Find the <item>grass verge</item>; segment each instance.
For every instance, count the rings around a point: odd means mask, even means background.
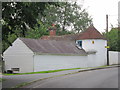
[[[81,69],[85,69],[98,68],[104,68],[108,66],[106,65],[102,66],[94,67],[82,68],[76,68],[64,69],[52,70],[46,71],[34,72],[24,73],[20,73],[8,74],[2,74],[5,75],[22,75],[29,74],[33,74],[46,73],[50,73],[62,71],[71,70]],[[111,66],[113,65],[108,65]]]
[[[65,69],[53,70],[46,71],[34,72],[26,73],[22,73],[10,74],[2,74],[5,75],[20,75],[29,74],[33,74],[46,73],[51,73],[56,72],[69,70],[81,69],[83,68],[71,68],[69,69]]]
[[[6,80],[7,79],[0,78],[0,82],[2,82]]]

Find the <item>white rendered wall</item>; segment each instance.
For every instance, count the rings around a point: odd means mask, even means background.
[[[109,51],[109,63],[110,65],[115,64],[120,64],[120,58],[119,55],[120,57],[120,52],[114,51]]]
[[[94,54],[90,54],[92,55],[84,56],[64,56],[48,55],[35,55],[34,58],[34,70],[35,72],[40,71],[54,70],[61,69],[75,68],[79,68],[92,67],[100,66],[104,65],[104,64],[103,60],[98,61],[97,59],[96,61],[96,55]],[[99,62],[101,63],[98,63]]]
[[[11,46],[4,52],[3,57],[4,55],[5,66],[5,70],[11,70],[11,68],[20,68],[19,74],[20,73],[29,72],[33,72],[33,52],[22,42],[19,38],[16,40],[15,41],[12,46]]]
[[[104,40],[94,40],[94,46],[93,44],[91,45],[92,40],[84,40],[82,46],[83,44],[83,47],[86,51],[92,49],[94,49],[98,51],[96,54],[91,54],[87,56],[63,56],[57,55],[59,56],[53,55],[34,55],[32,51],[19,39],[17,39],[13,44],[13,46],[8,48],[4,53],[5,67],[6,70],[10,70],[12,68],[20,68],[20,73],[29,72],[43,71],[50,70],[62,69],[73,68],[79,68],[90,67],[94,67],[99,66],[106,65],[106,51],[105,47],[106,45],[106,41]],[[33,54],[34,56],[34,62],[33,59]]]
[[[98,51],[94,54],[90,54],[87,56],[63,56],[47,55],[35,55],[34,58],[34,71],[40,71],[53,70],[58,69],[73,68],[77,68],[92,67],[102,66],[107,64],[107,49],[104,47],[107,46],[107,42],[106,40],[98,39],[90,39],[88,40],[82,40],[82,45],[84,50],[87,51],[91,51],[95,50]],[[94,41],[94,44],[92,44],[92,41]]]
[[[102,64],[106,65],[107,63],[107,49],[104,47],[107,46],[107,40],[97,39],[85,39],[87,40],[82,40],[82,46],[83,48],[86,52],[91,51],[97,51],[96,54],[96,62],[95,60],[96,64],[97,65],[104,65]],[[94,41],[94,44],[91,42]]]

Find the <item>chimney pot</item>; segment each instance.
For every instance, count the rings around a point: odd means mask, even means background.
[[[49,35],[52,36],[56,36],[56,29],[54,24],[53,23],[51,28],[49,28]]]

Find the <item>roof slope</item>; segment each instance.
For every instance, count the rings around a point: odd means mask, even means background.
[[[60,40],[67,41],[73,41],[77,40],[90,39],[107,39],[92,25],[83,32],[76,34],[63,35],[59,36],[45,36],[41,37],[41,39],[46,40],[57,40],[62,41]]]
[[[105,39],[105,38],[92,24],[90,27],[83,32],[82,33],[81,35],[77,37],[77,40],[88,39]]]
[[[75,41],[76,40],[78,36],[80,36],[81,33],[77,33],[79,34],[71,34],[58,36],[42,36],[41,39],[46,40],[57,40],[62,41],[60,40],[65,41]]]
[[[75,42],[69,41],[63,41],[49,40],[35,39],[20,38],[20,40],[22,40],[33,52],[43,54],[65,54],[72,55],[70,54],[75,55],[86,55],[86,53],[82,48],[81,50],[76,47]]]

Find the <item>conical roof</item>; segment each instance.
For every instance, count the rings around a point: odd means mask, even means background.
[[[82,33],[81,35],[77,37],[77,40],[90,39],[106,39],[93,25],[92,25],[83,32]]]

